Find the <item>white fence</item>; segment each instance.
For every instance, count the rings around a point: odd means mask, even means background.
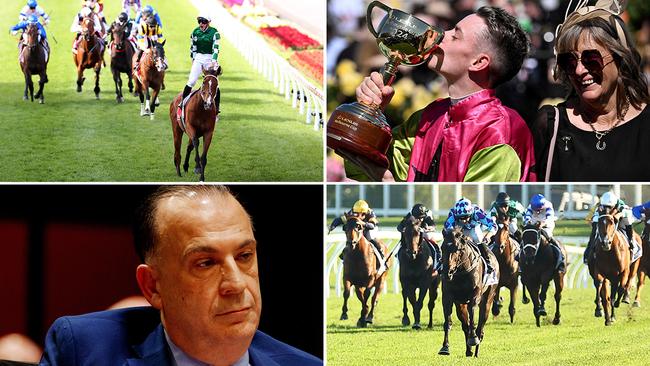
[[[588,271],[587,266],[583,264],[583,252],[588,240],[588,237],[582,237],[556,236],[556,238],[564,244],[567,251],[569,265],[565,277],[565,288],[587,288],[591,287],[593,283]],[[336,297],[340,297],[342,293],[342,273],[343,269],[342,262],[338,257],[345,245],[345,235],[342,233],[335,233],[327,236],[326,241],[326,268],[329,284],[326,288],[326,297],[330,297],[331,288],[333,285]],[[394,261],[392,266],[389,270],[387,284],[384,289],[385,292],[401,293],[401,288],[399,282],[399,262],[396,255],[393,255]],[[400,233],[396,231],[381,231],[378,236],[391,250],[395,248],[399,241],[400,237]]]
[[[305,124],[312,124],[315,131],[323,127],[325,111],[325,100],[322,86],[315,87],[306,80],[303,75],[294,68],[284,59],[275,53],[271,47],[267,44],[263,37],[243,24],[214,0],[191,0],[197,9],[207,9],[212,17],[217,22],[220,33],[231,42],[252,66],[269,81],[273,83],[278,93],[285,96],[286,101],[291,104],[293,108],[297,108],[299,114],[305,115]]]

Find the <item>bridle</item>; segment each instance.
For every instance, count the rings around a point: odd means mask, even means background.
[[[211,108],[212,104],[214,98],[212,94],[212,80],[208,80],[210,78],[214,78],[217,86],[218,88],[218,79],[215,75],[209,74],[204,75],[204,80],[203,85],[205,85],[207,80],[208,85],[207,97],[205,97],[203,91],[203,87],[200,94],[203,101],[203,105],[205,111]]]
[[[522,230],[522,244],[524,244],[522,248],[523,255],[525,256],[526,254],[526,249],[531,247],[534,249],[534,253],[532,258],[534,263],[534,259],[538,252],[541,240],[541,228],[537,229],[531,228],[527,229]],[[536,241],[533,243],[523,243],[523,239],[526,233],[527,233],[530,232],[534,233],[536,237]]]

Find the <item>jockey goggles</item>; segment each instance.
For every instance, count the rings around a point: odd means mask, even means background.
[[[611,61],[604,63],[604,58],[598,50],[594,49],[584,50],[578,58],[573,52],[562,53],[557,55],[557,66],[561,69],[568,75],[574,74],[579,61],[591,74],[600,74],[605,66],[614,61],[613,56]],[[610,53],[604,57],[612,56]]]
[[[200,18],[197,18],[199,24],[208,24],[211,22],[207,19],[202,17],[198,17]]]

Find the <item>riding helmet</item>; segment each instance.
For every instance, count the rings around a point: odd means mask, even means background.
[[[27,3],[28,7],[32,9],[36,8],[37,6],[37,1],[35,0],[28,0]]]
[[[543,195],[541,194],[535,194],[531,199],[530,205],[533,210],[540,210],[544,205],[547,201]]]
[[[151,16],[147,18],[146,23],[150,26],[152,27],[156,25],[157,23],[157,21],[154,16]]]
[[[355,203],[352,211],[355,213],[367,213],[370,209],[368,203],[364,200],[359,200],[355,202]]]
[[[611,207],[615,207],[618,202],[618,198],[616,194],[610,191],[604,193],[601,198],[600,201],[601,206]]]
[[[500,192],[496,197],[496,205],[500,207],[502,207],[506,206],[510,204],[510,199],[509,195],[505,192]]]
[[[209,23],[211,22],[211,18],[207,13],[203,12],[197,16],[197,21],[205,20]]]
[[[119,14],[118,19],[121,23],[125,23],[128,19],[128,14],[124,12],[123,12]]]
[[[411,215],[415,217],[416,218],[420,219],[426,216],[427,212],[427,208],[422,204],[417,203],[419,204],[414,205],[411,211]]]
[[[39,22],[38,16],[36,15],[30,15],[28,18],[28,23],[30,23],[34,24]]]
[[[457,201],[452,210],[452,212],[455,218],[461,218],[471,216],[474,212],[474,208],[470,200],[466,198],[462,198]]]

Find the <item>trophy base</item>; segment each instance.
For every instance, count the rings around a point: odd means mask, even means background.
[[[392,136],[390,128],[381,112],[358,103],[340,105],[332,114],[327,124],[327,146],[333,149],[342,156],[359,155],[368,159],[384,168],[388,168],[389,164],[386,154],[392,140]]]

